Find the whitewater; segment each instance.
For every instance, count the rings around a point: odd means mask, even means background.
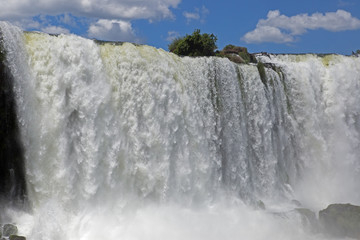
[[[257,59],[265,64],[265,79],[261,78],[256,64],[236,64],[225,58],[211,57],[180,57],[166,51],[148,46],[125,43],[100,42],[73,35],[51,35],[33,32],[25,32],[5,22],[0,22],[1,43],[6,51],[6,62],[13,76],[18,120],[24,150],[27,206],[23,209],[7,207],[5,216],[16,223],[21,233],[31,240],[64,240],[121,239],[132,240],[189,239],[224,240],[243,239],[328,239],[323,234],[312,231],[301,215],[294,210],[300,205],[316,212],[332,203],[350,203],[360,205],[360,58],[355,56],[329,55],[258,55]]]

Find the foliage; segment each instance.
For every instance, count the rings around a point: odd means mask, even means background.
[[[266,76],[265,67],[263,63],[262,62],[258,62],[257,66],[261,80],[266,87],[267,85],[267,80]]]
[[[174,39],[168,46],[168,48],[170,52],[174,52],[177,47],[179,44],[184,38],[185,37],[178,37]]]
[[[360,49],[359,49],[357,50],[355,51],[357,52],[352,51],[352,55],[355,56],[359,56],[360,54]]]
[[[191,35],[187,35],[184,37],[174,39],[168,46],[170,52],[172,52],[178,55],[187,56],[214,56],[215,54],[214,52],[217,47],[216,45],[217,37],[213,34],[206,34],[208,33],[200,34],[200,29],[196,29]]]

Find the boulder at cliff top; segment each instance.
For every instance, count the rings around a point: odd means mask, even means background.
[[[360,239],[360,206],[357,206],[349,204],[331,204],[325,209],[319,212],[319,220],[322,226],[325,233],[337,237],[349,237],[353,238]]]
[[[247,48],[243,47],[236,46],[232,45],[226,45],[223,50],[219,51],[216,52],[216,56],[222,57],[226,57],[230,60],[236,63],[257,63],[257,61],[254,55],[249,53],[248,54]]]

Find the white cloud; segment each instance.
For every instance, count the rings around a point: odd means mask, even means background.
[[[188,11],[183,12],[183,16],[187,19],[187,23],[189,23],[193,20],[200,20],[201,23],[204,23],[207,15],[209,14],[209,10],[204,6],[203,5],[201,9],[197,8],[192,12],[186,12]]]
[[[68,34],[71,32],[68,29],[57,26],[46,26],[48,27],[41,28],[41,31],[46,33],[53,34]]]
[[[181,0],[118,0],[48,0],[0,0],[1,11],[0,12],[0,19],[13,20],[45,14],[50,15],[58,15],[64,13],[70,13],[76,16],[81,16],[105,19],[122,19],[126,20],[141,19],[147,19],[151,20],[174,17],[170,9],[177,7]]]
[[[70,26],[75,26],[77,25],[75,20],[73,16],[71,14],[67,13],[66,13],[61,16],[59,16],[59,20],[60,22]]]
[[[89,25],[88,36],[106,40],[132,41],[139,42],[132,28],[131,21],[137,19],[146,19],[151,21],[174,17],[171,9],[177,7],[181,0],[60,0],[0,0],[0,20],[6,20],[21,27],[26,30],[39,30],[51,33],[68,33],[70,28],[78,27],[80,18],[82,22],[80,25],[84,26]],[[54,25],[54,18],[56,23]]]
[[[303,34],[310,30],[323,29],[335,32],[340,31],[360,29],[360,20],[354,17],[348,12],[343,10],[339,10],[335,12],[328,12],[324,14],[320,13],[315,13],[311,15],[305,14],[301,14],[289,17],[280,14],[279,10],[268,11],[267,19],[260,19],[255,29],[245,34],[242,38],[245,42],[250,43],[272,42],[281,43],[291,42],[295,41],[295,37]]]
[[[140,40],[137,38],[130,22],[126,21],[118,20],[114,20],[100,19],[89,27],[88,34],[89,37],[98,39],[102,40],[119,41],[123,41],[134,42],[138,43]]]
[[[41,24],[37,21],[31,20],[33,19],[25,18],[24,19],[13,21],[12,23],[17,26],[23,29],[39,29],[41,28]]]
[[[199,12],[186,12],[186,10],[183,14],[185,18],[189,21],[194,20],[196,20],[200,19],[200,15]]]
[[[167,38],[165,39],[170,42],[179,37],[180,35],[178,32],[174,31],[169,31],[168,34]]]
[[[247,43],[254,43],[269,42],[282,43],[293,42],[294,40],[293,36],[289,34],[284,33],[278,28],[270,26],[261,26],[256,28],[256,29],[252,31],[247,33],[243,38]]]

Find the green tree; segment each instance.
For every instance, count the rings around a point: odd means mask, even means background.
[[[214,56],[216,52],[214,52],[217,48],[216,44],[217,38],[214,34],[206,34],[208,33],[200,34],[200,29],[196,29],[191,35],[187,35],[184,37],[174,39],[168,46],[170,52],[172,52],[178,55],[187,56]]]
[[[168,48],[170,52],[174,52],[178,45],[184,38],[185,37],[178,37],[174,39],[168,46]]]

